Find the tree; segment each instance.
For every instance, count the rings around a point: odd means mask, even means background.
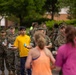
[[[76,0],[57,0],[60,2],[60,6],[63,7],[69,7],[69,9],[68,13],[71,18],[76,18]]]
[[[45,2],[45,0],[0,0],[0,11],[2,11],[2,13],[8,15],[9,16],[13,15],[17,17],[17,19],[18,17],[20,21],[20,25],[23,25],[24,22],[26,17],[27,17],[27,16],[31,18],[32,17],[34,18],[39,16],[36,16],[37,14],[40,15],[42,11],[42,7],[44,6]]]
[[[55,13],[57,12],[57,14],[59,10],[58,1],[59,0],[46,0],[44,8],[45,8],[45,10],[51,13],[52,17],[51,19],[53,20],[54,18]]]

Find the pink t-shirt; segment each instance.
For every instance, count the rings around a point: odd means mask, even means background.
[[[65,44],[59,47],[57,56],[56,57],[56,66],[61,67],[63,72],[63,75],[76,75],[76,47],[75,47],[70,43],[66,44]]]

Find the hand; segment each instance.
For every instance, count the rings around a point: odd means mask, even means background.
[[[29,45],[30,46],[25,46],[25,48],[31,49],[33,47]]]
[[[18,48],[13,45],[10,47],[8,47],[8,49],[15,50]]]
[[[3,46],[7,46],[7,44],[2,44]]]
[[[7,46],[7,43],[3,42],[2,43],[3,46]]]

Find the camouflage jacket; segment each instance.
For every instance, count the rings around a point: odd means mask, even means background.
[[[3,43],[7,41],[6,35],[5,37],[1,37],[0,35],[0,53],[2,50],[6,50],[6,46],[3,45]]]
[[[17,34],[11,34],[7,35],[7,41],[9,45],[9,43],[13,44],[16,38]]]
[[[54,42],[55,46],[59,47],[60,46],[66,43],[66,38],[64,34],[61,33],[60,32]]]
[[[46,35],[45,37],[46,43],[46,45],[49,45],[51,42],[50,38]],[[32,37],[31,40],[31,46],[35,47],[36,45],[34,39],[34,37]]]

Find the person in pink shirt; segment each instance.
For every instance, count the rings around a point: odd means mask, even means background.
[[[65,30],[66,36],[66,44],[63,45],[58,48],[58,50],[56,58],[56,63],[55,64],[57,69],[60,70],[62,69],[62,73],[64,73],[61,75],[76,75],[76,28],[74,26],[68,25],[70,26],[67,26]]]

